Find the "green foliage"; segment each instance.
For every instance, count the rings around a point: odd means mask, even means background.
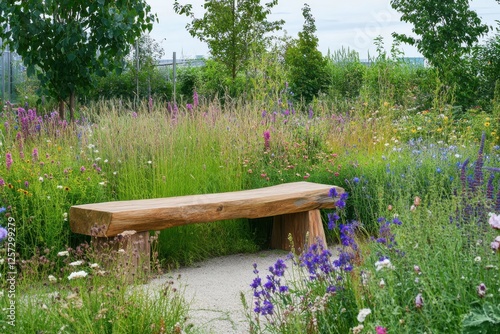
[[[479,104],[486,108],[490,107],[491,101],[494,97],[495,87],[500,77],[500,28],[496,35],[491,38],[483,45],[477,47],[474,51],[471,57],[477,61],[476,76],[479,82],[478,92],[476,93]]]
[[[227,73],[234,80],[239,72],[247,67],[250,48],[261,49],[268,38],[266,34],[280,29],[284,22],[282,20],[270,22],[267,18],[273,7],[279,2],[275,0],[271,1],[262,6],[259,0],[206,0],[204,6],[205,12],[203,17],[199,19],[195,18],[192,9],[192,5],[180,5],[177,0],[174,3],[174,10],[179,14],[191,17],[193,21],[185,27],[192,36],[207,43],[213,59],[223,64]]]
[[[329,57],[328,65],[331,76],[331,80],[330,93],[334,95],[340,95],[341,97],[350,99],[358,97],[363,83],[363,79],[366,68],[359,60],[359,55],[356,51],[343,49],[335,52]]]
[[[464,317],[463,321],[462,334],[492,334],[497,332],[500,325],[500,305],[494,305],[488,302],[484,303],[485,304],[476,303],[473,307],[472,311]]]
[[[440,77],[446,84],[454,89],[456,102],[464,107],[471,107],[478,89],[477,66],[473,64],[476,60],[472,57],[468,57],[477,43],[479,38],[488,32],[488,26],[482,23],[476,12],[469,8],[469,0],[453,1],[449,0],[436,2],[431,0],[391,0],[391,6],[402,14],[401,20],[413,24],[413,31],[418,37],[409,36],[405,34],[393,33],[394,37],[398,40],[417,47],[418,51],[438,70]]]
[[[312,16],[310,8],[306,3],[302,10],[304,21],[303,29],[299,34],[298,40],[292,41],[291,45],[287,48],[285,55],[285,62],[289,69],[289,74],[290,88],[293,93],[298,99],[302,98],[308,103],[321,92],[327,92],[330,78],[327,69],[327,60],[318,49],[318,40],[315,35],[316,29],[314,17]]]
[[[44,253],[23,262],[19,276],[10,276],[16,280],[15,297],[10,296],[6,293],[0,296],[0,307],[7,310],[15,300],[15,322],[8,312],[0,313],[0,324],[3,333],[127,333],[142,333],[155,334],[163,332],[174,333],[181,333],[187,325],[188,303],[182,295],[182,291],[174,289],[172,281],[152,288],[142,285],[142,281],[138,279],[133,282],[125,282],[123,276],[123,269],[110,270],[104,266],[104,262],[97,259],[88,244],[83,244],[76,248],[63,249],[68,252],[67,256],[56,256],[58,249],[46,249]],[[2,276],[0,280],[1,291],[8,291],[9,284],[4,280],[8,277]],[[85,277],[69,279],[70,273],[85,273]],[[44,266],[46,270],[38,277],[37,267]],[[114,251],[105,256],[117,258],[121,255]],[[0,266],[1,273],[6,273],[7,262]],[[46,259],[56,257],[59,265]],[[60,270],[56,270],[61,265]]]
[[[393,35],[396,39],[409,44],[415,46],[430,63],[443,71],[450,69],[465,55],[469,52],[481,36],[488,32],[488,26],[482,23],[476,12],[472,11],[469,7],[469,0],[461,0],[457,1],[447,0],[437,2],[432,0],[392,0],[390,6],[402,14],[401,20],[413,24],[413,31],[418,37],[413,37],[403,34],[394,33]]]
[[[155,16],[150,13],[150,6],[144,1],[109,1],[105,0],[91,1],[50,1],[34,0],[18,2],[19,1],[2,1],[3,5],[0,9],[1,37],[5,38],[22,58],[28,69],[28,74],[33,74],[39,70],[38,77],[47,94],[53,96],[60,102],[69,100],[70,118],[73,118],[75,93],[79,89],[84,91],[92,86],[92,74],[104,75],[115,69],[120,70],[125,56],[129,53],[130,45],[146,30],[151,30]],[[6,32],[5,27],[8,22],[12,30]],[[64,119],[64,112],[60,108],[60,117]]]
[[[138,72],[134,69],[127,70],[121,73],[110,73],[104,77],[95,77],[92,89],[87,92],[86,96],[89,100],[94,101],[101,99],[107,100],[114,99],[120,99],[130,101],[137,100],[137,86],[136,77],[138,74],[139,88],[139,99],[146,100],[150,94],[154,100],[158,99],[163,100],[171,100],[173,95],[173,89],[172,82],[166,80],[167,73],[162,69],[155,67],[154,68],[142,69]]]

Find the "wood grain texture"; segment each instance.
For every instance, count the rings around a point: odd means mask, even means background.
[[[271,241],[271,248],[287,250],[292,250],[292,245],[289,239],[289,235],[292,235],[293,247],[298,255],[303,252],[302,251],[307,250],[308,246],[321,240],[321,241],[325,247],[327,246],[326,239],[321,217],[321,214],[319,210],[310,210],[312,211],[275,216],[273,226]]]
[[[335,199],[329,197],[329,190],[335,186],[306,182],[295,182],[257,189],[223,193],[185,196],[142,200],[121,201],[71,206],[70,211],[70,227],[73,232],[92,236],[91,229],[96,226],[101,227],[95,236],[106,237],[111,237],[127,230],[143,231],[160,230],[171,227],[194,223],[210,222],[231,219],[268,217],[334,207]],[[339,195],[345,191],[341,188],[335,187]]]

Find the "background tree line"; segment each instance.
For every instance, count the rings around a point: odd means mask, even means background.
[[[178,69],[178,83],[176,100],[181,103],[190,103],[195,90],[207,99],[218,98],[222,100],[242,98],[273,101],[284,96],[290,101],[303,103],[304,107],[319,100],[335,102],[362,99],[379,104],[387,103],[408,106],[430,107],[437,93],[461,111],[478,105],[487,110],[491,110],[500,71],[500,36],[497,26],[495,35],[481,45],[480,38],[496,28],[486,26],[469,6],[469,1],[391,0],[391,6],[402,14],[402,20],[413,25],[413,36],[394,33],[395,41],[389,54],[385,51],[383,41],[376,38],[377,52],[368,65],[362,64],[357,53],[343,49],[324,55],[319,51],[313,9],[305,3],[302,11],[304,22],[302,30],[297,37],[276,37],[273,33],[281,29],[284,21],[269,21],[268,17],[278,0],[273,0],[263,5],[257,0],[206,0],[204,4],[205,12],[201,18],[194,17],[192,5],[173,2],[176,13],[192,18],[186,28],[192,35],[207,43],[210,53],[203,67],[186,66]],[[36,74],[40,84],[40,93],[53,97],[59,104],[60,114],[64,117],[64,100],[69,107],[72,119],[76,94],[82,102],[103,98],[173,100],[173,87],[167,70],[154,65],[163,56],[161,47],[146,34],[156,19],[144,1],[97,1],[87,5],[80,1],[68,3],[48,1],[44,8],[41,0],[31,0],[25,2],[5,1],[0,6],[0,36],[9,39],[28,67],[28,75]],[[429,63],[429,67],[420,67],[405,63],[399,48],[399,42],[415,45]],[[134,48],[139,37],[139,49],[140,68],[136,67]],[[10,31],[5,30],[7,23],[12,27]]]

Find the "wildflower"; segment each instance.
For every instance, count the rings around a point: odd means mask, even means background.
[[[353,180],[354,183],[357,184],[359,183],[360,179],[358,177],[354,177]]]
[[[491,248],[495,251],[497,252],[500,251],[500,236],[497,236],[493,242],[491,244]]]
[[[63,189],[63,186],[61,185],[57,185],[57,187],[55,188],[59,189]]]
[[[5,239],[6,239],[6,238],[8,234],[7,230],[5,228],[1,227],[0,228],[0,242]]]
[[[80,271],[76,272],[73,272],[68,276],[68,280],[76,279],[77,278],[83,278],[87,276],[88,274],[84,271]]]
[[[486,295],[487,288],[486,287],[484,283],[481,283],[477,288],[477,292],[479,297],[482,298]]]
[[[69,256],[69,252],[67,251],[62,251],[60,252],[59,253],[58,251],[57,256],[61,257],[65,256]]]
[[[395,269],[395,268],[388,258],[387,258],[380,260],[375,263],[376,269],[376,271],[379,271],[384,268]]]
[[[39,155],[37,148],[34,148],[32,154],[33,160],[37,160]]]
[[[421,203],[421,198],[418,196],[416,196],[414,200],[414,204],[417,208]]]
[[[371,310],[368,308],[364,308],[359,311],[357,318],[358,322],[362,323],[369,314],[371,314]]]
[[[39,181],[42,182],[44,181],[43,177],[39,177]]]
[[[86,169],[83,165],[82,167],[81,165],[80,170],[82,173],[85,172]]]
[[[95,269],[100,267],[99,264],[95,263],[93,263],[89,265],[91,269],[92,268]]]
[[[335,198],[338,197],[338,194],[335,187],[334,187],[330,189],[329,193],[329,197]]]
[[[380,326],[376,326],[376,334],[387,334],[387,329],[384,327]]]
[[[481,258],[482,257],[478,256],[473,260],[476,262],[481,262]]]
[[[419,295],[418,293],[415,299],[415,307],[418,309],[422,308],[423,306],[424,301],[422,296],[420,292]]]
[[[269,149],[270,145],[270,132],[271,131],[268,130],[264,131],[263,135],[264,141],[264,147],[265,149]]]
[[[56,282],[57,280],[57,278],[52,275],[49,275],[48,278],[49,282]]]
[[[77,261],[75,261],[68,264],[71,266],[78,266],[84,263],[82,262],[84,261],[79,260]]]
[[[421,270],[419,266],[418,265],[414,265],[414,269],[415,273],[420,274],[421,274]]]
[[[9,151],[7,154],[6,152],[6,164],[7,170],[11,170],[10,169],[13,163],[12,155]]]
[[[385,283],[384,279],[382,278],[379,283],[379,287],[382,288],[384,288],[386,284]]]
[[[361,324],[360,324],[357,326],[352,328],[352,332],[353,334],[357,334],[361,333],[364,328],[365,327]]]
[[[416,206],[414,205],[413,204],[410,208],[410,211],[414,212],[416,210]]]
[[[392,211],[393,210],[393,206],[392,205],[388,205],[388,209],[387,207],[388,211]]]
[[[346,201],[348,197],[348,193],[344,192],[345,193],[342,193],[338,201],[335,202],[336,208],[337,206],[340,210],[341,209],[345,208],[346,203],[344,202]]]
[[[498,215],[491,213],[490,216],[488,223],[490,224],[493,229],[499,229],[500,231],[500,215]]]

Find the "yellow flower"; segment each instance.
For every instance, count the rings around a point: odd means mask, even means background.
[[[443,129],[441,128],[439,128],[435,131],[440,132],[442,132]]]
[[[446,116],[445,115],[443,119],[446,123],[447,122],[449,118]]]
[[[411,131],[412,133],[416,133],[417,131],[414,127]]]
[[[489,127],[490,126],[490,122],[485,122],[484,125],[485,127]]]

